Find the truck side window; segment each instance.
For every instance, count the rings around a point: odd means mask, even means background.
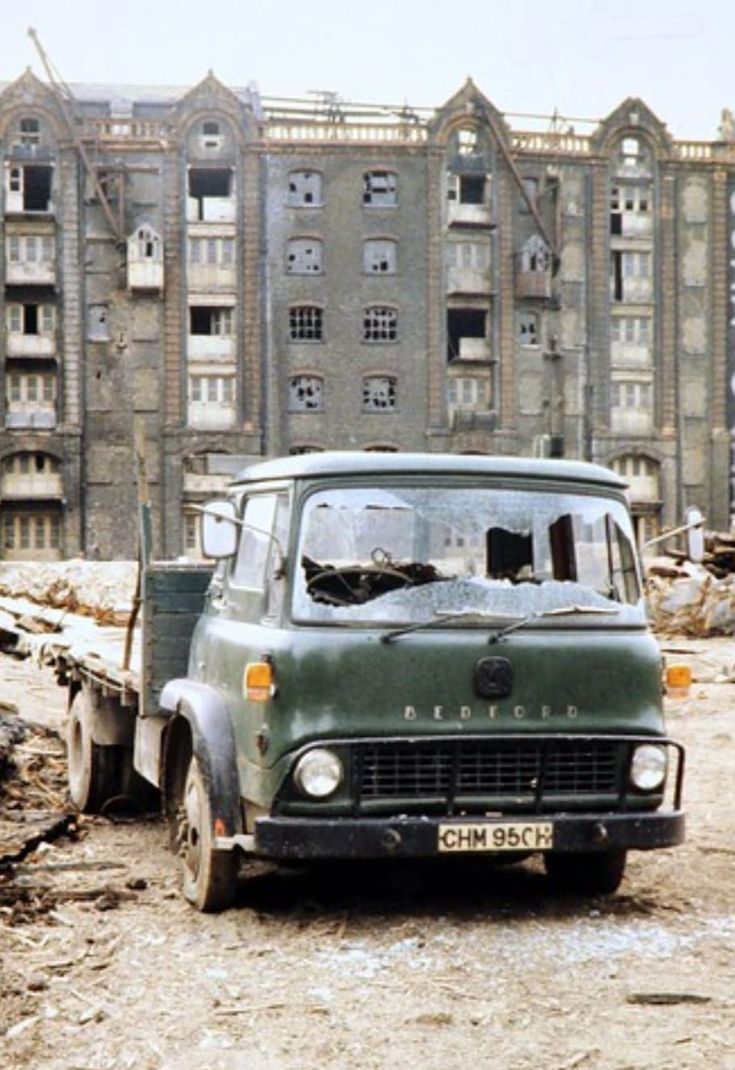
[[[253,495],[246,501],[237,556],[231,576],[232,586],[261,591],[265,589],[266,577],[266,570],[273,542],[271,535],[276,505],[276,495],[272,494]]]
[[[269,619],[279,616],[282,607],[285,590],[285,581],[278,571],[284,566],[287,550],[289,515],[289,499],[287,494],[279,494],[276,499],[272,546],[266,576],[266,601],[265,614]]]

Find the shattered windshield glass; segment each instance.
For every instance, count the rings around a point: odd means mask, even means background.
[[[556,610],[635,609],[633,619],[643,619],[641,593],[629,518],[624,507],[615,500],[587,495],[522,490],[450,487],[385,487],[333,488],[312,494],[304,506],[294,594],[294,617],[301,620],[401,625],[421,622],[442,615],[469,614],[532,617]]]

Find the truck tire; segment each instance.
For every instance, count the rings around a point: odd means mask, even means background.
[[[120,786],[120,748],[116,746],[104,746],[94,743],[92,736],[92,727],[94,715],[94,701],[89,689],[83,687],[77,692],[70,707],[67,726],[67,776],[69,792],[73,804],[83,813],[98,813],[109,799],[119,794]]]
[[[626,863],[626,850],[605,852],[549,853],[544,855],[544,863],[547,874],[554,888],[559,892],[586,895],[606,895],[614,893],[619,887],[624,875]]]
[[[179,859],[184,897],[201,912],[215,912],[230,906],[235,899],[238,867],[238,859],[234,851],[217,850],[214,846],[211,806],[206,784],[196,757],[191,755],[183,785],[183,790],[172,815],[172,840]]]

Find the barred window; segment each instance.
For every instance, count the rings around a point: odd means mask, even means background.
[[[318,306],[308,305],[306,306],[296,306],[289,309],[289,337],[291,341],[323,341],[323,309]]]
[[[388,342],[397,340],[397,310],[391,307],[379,306],[369,306],[364,310],[363,327],[363,340],[370,342]]]
[[[363,378],[363,411],[370,412],[382,412],[395,409],[396,405],[396,378],[391,376],[371,376]]]
[[[321,377],[312,375],[301,375],[291,378],[289,384],[289,411],[320,411],[323,406],[323,381]]]

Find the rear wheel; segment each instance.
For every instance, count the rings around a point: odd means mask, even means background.
[[[68,769],[67,774],[70,797],[77,808],[84,813],[98,813],[107,801],[119,794],[121,778],[120,771],[120,748],[116,746],[103,746],[94,742],[92,732],[95,712],[93,695],[88,688],[83,687],[75,696],[70,708],[67,726],[67,747]]]
[[[560,892],[587,895],[605,895],[614,893],[619,887],[624,875],[626,863],[626,850],[605,852],[554,853],[544,854],[544,863],[547,874],[554,887]]]
[[[237,857],[233,851],[224,851],[215,849],[211,805],[206,785],[196,756],[191,756],[182,790],[172,815],[172,842],[181,867],[182,889],[185,898],[200,911],[211,912],[221,910],[231,905],[235,898],[238,863]]]

